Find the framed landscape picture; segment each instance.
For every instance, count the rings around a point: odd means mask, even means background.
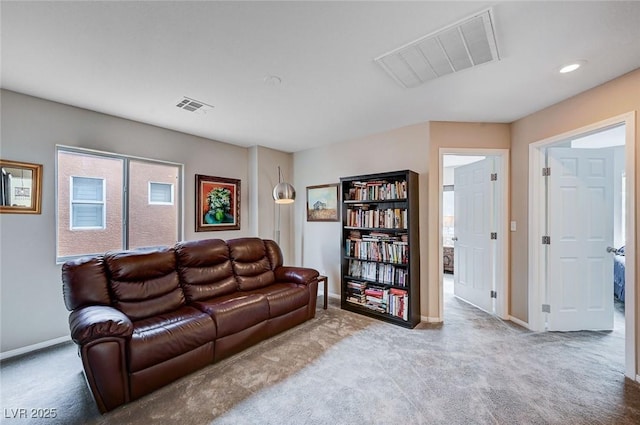
[[[240,180],[202,175],[195,175],[196,205],[196,232],[209,231],[236,230],[240,230]]]
[[[339,184],[328,184],[324,185],[311,186],[307,187],[307,221],[339,221]]]

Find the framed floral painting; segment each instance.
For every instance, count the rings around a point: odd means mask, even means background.
[[[196,223],[195,232],[230,230],[240,230],[240,185],[241,181],[237,179],[224,178],[195,174],[196,206]]]

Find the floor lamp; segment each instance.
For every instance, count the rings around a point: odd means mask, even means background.
[[[280,204],[289,204],[294,202],[296,194],[294,187],[290,184],[282,181],[282,175],[281,170],[279,165],[278,167],[279,183],[274,187],[273,192],[273,197],[277,206],[277,222],[275,236],[276,242],[279,246],[280,242]]]

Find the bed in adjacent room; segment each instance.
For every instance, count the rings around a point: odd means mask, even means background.
[[[625,286],[625,247],[623,246],[619,249],[618,249],[614,256],[614,296],[620,301],[624,302]]]

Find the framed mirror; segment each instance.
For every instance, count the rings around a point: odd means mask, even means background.
[[[0,213],[14,213],[37,214],[41,214],[42,165],[12,161],[0,159],[1,176],[0,181]]]

